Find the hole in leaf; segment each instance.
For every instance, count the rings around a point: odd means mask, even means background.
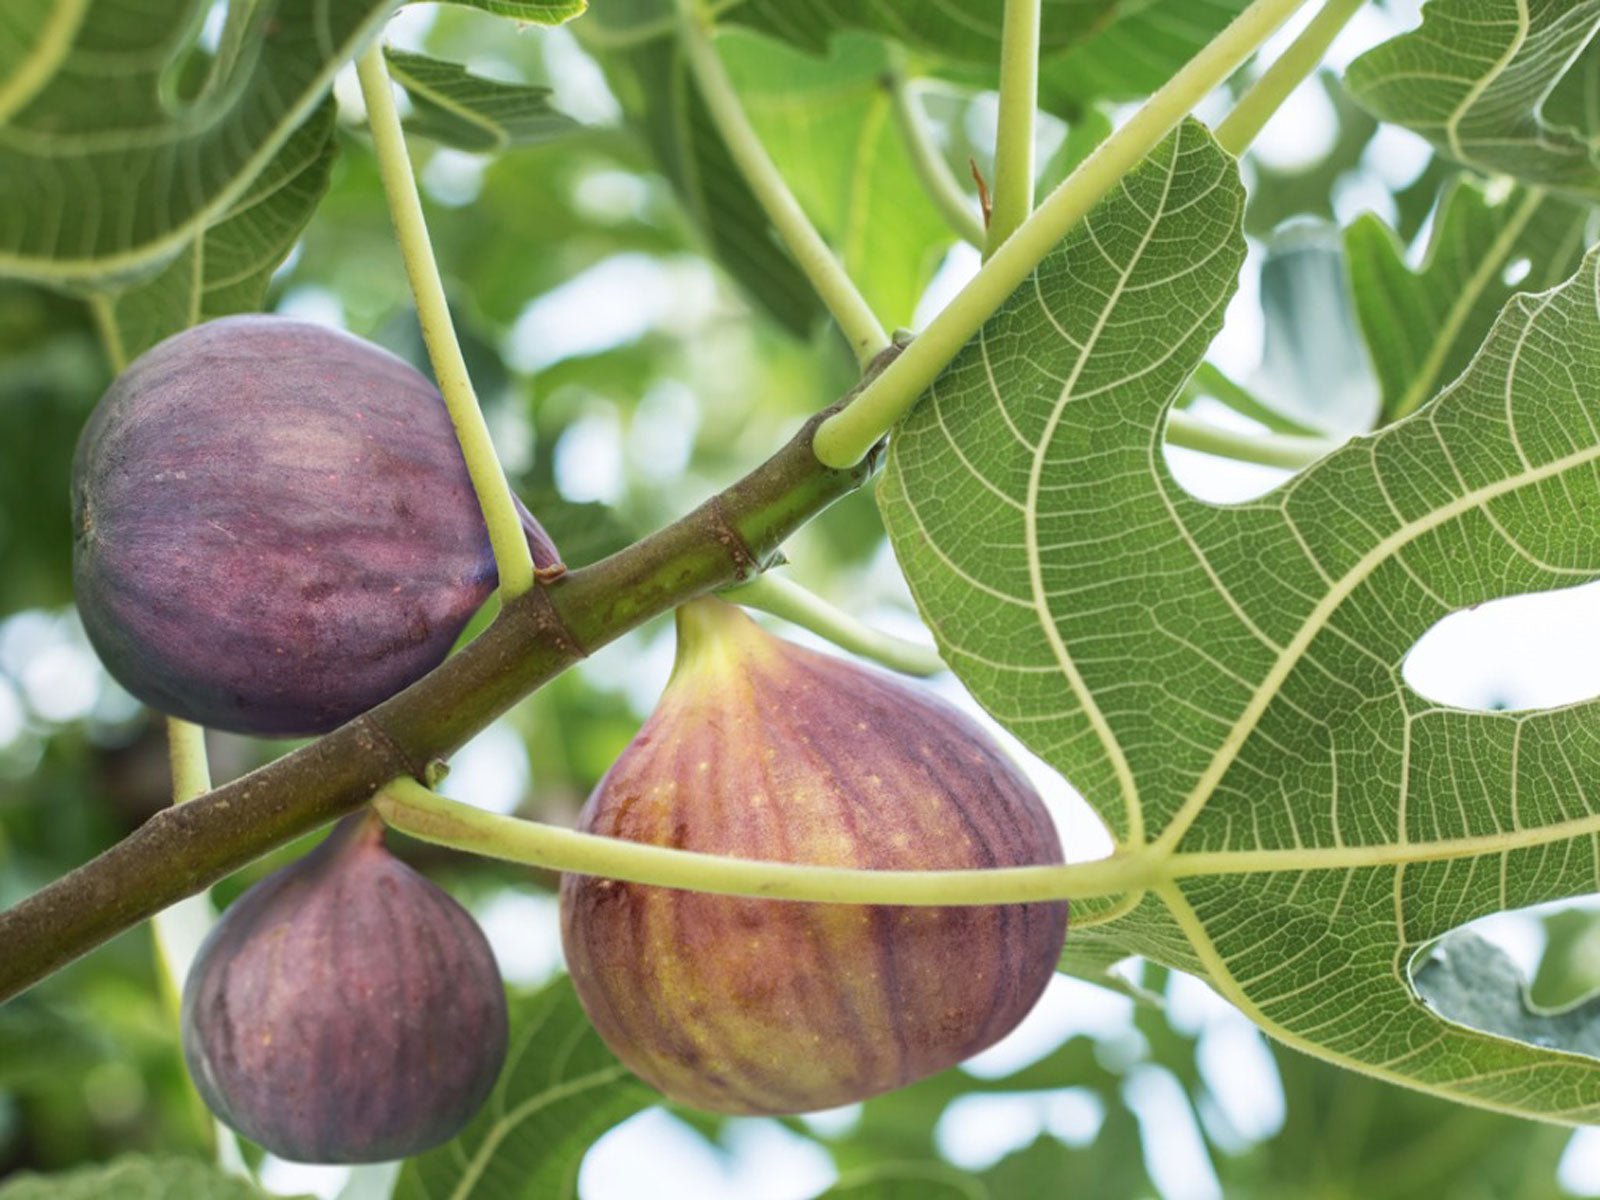
[[[1427,1006],[1444,1019],[1492,1035],[1532,1045],[1600,1058],[1600,896],[1496,914],[1454,930],[1418,953],[1409,967],[1412,987]]]
[[[1483,711],[1521,710],[1554,707],[1600,696],[1600,640],[1594,633],[1600,626],[1600,585],[1589,585],[1497,599],[1445,616],[1417,641],[1403,662],[1402,673],[1407,685],[1424,698],[1455,707]]]

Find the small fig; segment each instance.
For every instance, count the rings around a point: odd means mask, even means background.
[[[1066,902],[943,908],[816,904],[728,897],[569,875],[561,883],[563,943],[576,990],[599,1034],[628,1067],[673,1099],[714,1112],[791,1114],[855,1102],[950,1067],[1000,1039],[1030,1011],[1056,967],[1066,930]],[[585,803],[579,826],[606,836],[749,859],[889,870],[997,867],[1061,862],[1059,838],[1036,792],[975,723],[948,704],[887,675],[781,641],[721,600],[700,600],[678,610],[679,658],[657,709]]]
[[[311,854],[260,881],[231,905],[203,943],[185,984],[181,1016],[182,1044],[190,1073],[206,1105],[226,1124],[281,1157],[303,1162],[350,1163],[386,1161],[419,1153],[455,1136],[481,1107],[503,1066],[507,1044],[507,1007],[502,979],[482,931],[459,904],[384,849],[381,825],[368,813],[346,818]]]
[[[280,317],[248,315],[215,320],[171,337],[142,356],[113,383],[83,431],[73,467],[75,592],[85,629],[111,674],[135,696],[162,711],[212,727],[266,736],[324,733],[394,694],[437,665],[496,582],[488,535],[443,400],[431,383],[399,358],[347,334]],[[558,555],[537,522],[523,514],[537,566],[552,567]]]

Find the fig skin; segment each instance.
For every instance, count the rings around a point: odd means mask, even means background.
[[[430,382],[398,357],[347,334],[280,317],[255,314],[218,319],[177,334],[145,353],[115,380],[83,430],[73,463],[74,586],[83,625],[108,670],[130,693],[158,710],[215,728],[270,737],[324,734],[401,690],[437,665],[497,582],[489,538],[442,398]],[[524,522],[537,567],[551,569],[560,561],[547,535],[524,510]]]
[[[181,1012],[182,1043],[189,1071],[206,1105],[226,1124],[281,1157],[307,1163],[385,1162],[419,1153],[454,1137],[474,1116],[491,1091],[506,1057],[508,1021],[504,986],[487,941],[471,916],[444,892],[389,854],[382,843],[382,826],[368,813],[347,818],[309,855],[260,881],[230,906],[201,947],[185,984]]]
[[[1066,931],[1066,902],[943,908],[815,904],[718,896],[567,874],[561,884],[563,943],[576,990],[599,1034],[629,1068],[673,1099],[702,1109],[742,1114],[793,1114],[857,1101],[948,1068],[999,1040],[1030,1011],[1056,968]],[[680,608],[678,661],[658,708],[586,802],[578,826],[606,836],[729,856],[876,870],[950,869],[1059,863],[1063,856],[1056,831],[1032,786],[975,723],[954,708],[885,674],[783,642],[722,601],[700,600]]]

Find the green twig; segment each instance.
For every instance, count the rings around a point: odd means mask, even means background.
[[[1295,469],[1308,465],[1335,449],[1339,443],[1327,438],[1295,436],[1271,433],[1253,434],[1224,429],[1182,410],[1174,410],[1168,415],[1167,438],[1172,445],[1255,464]]]
[[[1122,127],[1101,143],[1016,231],[895,362],[846,409],[820,428],[815,448],[819,458],[830,465],[856,462],[907,412],[951,360],[1069,230],[1141,160],[1168,135],[1200,100],[1230,75],[1269,35],[1307,0],[1256,0],[1162,87]]]
[[[916,174],[928,195],[957,236],[978,248],[983,248],[987,236],[974,204],[957,180],[940,148],[935,142],[929,129],[916,90],[898,65],[885,77],[885,85],[890,94],[896,123]]]
[[[680,44],[701,95],[727,150],[785,245],[850,344],[860,363],[869,363],[889,342],[887,334],[852,280],[804,212],[754,130],[713,44],[711,28],[693,0],[677,0]]]
[[[1203,362],[1191,379],[1187,389],[1190,397],[1207,396],[1240,414],[1263,425],[1272,432],[1302,437],[1321,437],[1320,431],[1266,404],[1212,363]]]
[[[846,650],[906,674],[925,677],[945,671],[945,665],[933,648],[876,630],[789,579],[767,572],[746,583],[722,591],[724,598],[771,614],[807,630]]]
[[[1034,205],[1034,132],[1037,98],[1041,8],[1040,0],[1006,0],[1003,20],[993,198],[988,225],[985,257],[992,256],[1002,243],[1029,217]]]
[[[1230,154],[1241,155],[1290,95],[1321,63],[1334,39],[1366,1],[1362,0],[1328,0],[1306,27],[1240,99],[1214,132],[1219,142]]]
[[[376,41],[358,60],[357,69],[379,167],[428,352],[486,522],[497,567],[502,598],[511,599],[526,593],[535,584],[534,564],[517,508],[482,414],[452,324],[445,292],[432,247],[381,47]]]
[[[374,806],[389,826],[418,839],[493,858],[549,869],[705,893],[815,902],[925,906],[997,904],[1116,895],[1146,886],[1153,863],[1142,856],[1115,857],[1085,864],[940,871],[893,871],[825,867],[733,858],[609,838],[495,814],[439,796],[407,777],[387,784],[374,798]]]

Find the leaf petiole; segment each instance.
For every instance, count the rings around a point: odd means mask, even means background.
[[[993,200],[987,232],[984,257],[992,256],[1002,243],[1027,219],[1034,207],[1034,131],[1037,102],[1041,16],[1041,0],[1006,0],[1003,18]]]
[[[917,91],[906,76],[900,63],[896,62],[885,80],[896,122],[914,169],[926,192],[954,232],[965,241],[981,250],[987,235],[971,200],[956,178],[930,131]]]
[[[1012,235],[894,363],[857,395],[852,404],[820,426],[813,446],[821,462],[833,466],[856,463],[904,415],[987,320],[1039,264],[1049,251],[1216,86],[1225,80],[1285,20],[1307,0],[1256,0],[1163,86],[1118,130],[1100,144]]]
[[[696,0],[677,0],[679,41],[699,91],[728,152],[778,234],[847,339],[859,363],[864,366],[889,344],[889,337],[861,293],[797,201],[760,140],[715,49],[707,16],[697,8]]]
[[[1367,0],[1328,0],[1307,26],[1249,89],[1214,131],[1222,147],[1236,156],[1242,155],[1264,126],[1299,85],[1318,68],[1335,38]]]
[[[358,59],[357,68],[372,137],[391,214],[413,292],[423,336],[489,532],[503,599],[510,600],[531,590],[535,579],[534,563],[517,508],[479,406],[451,320],[445,291],[433,251],[380,43],[374,42]]]
[[[934,648],[888,634],[870,627],[790,579],[768,572],[720,593],[725,598],[744,606],[761,610],[805,629],[845,649],[896,671],[915,676],[931,676],[946,670],[945,665]]]
[[[383,786],[372,804],[389,826],[418,839],[492,858],[555,870],[706,893],[814,902],[927,906],[1016,903],[1117,895],[1142,888],[1152,881],[1152,861],[1140,852],[1081,864],[944,871],[885,871],[748,860],[645,844],[571,830],[489,812],[437,795],[407,776]]]

